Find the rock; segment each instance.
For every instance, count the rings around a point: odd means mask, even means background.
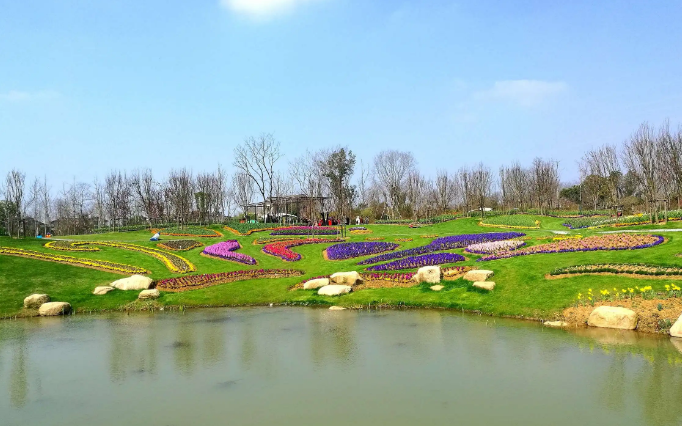
[[[110,286],[99,286],[95,288],[93,292],[94,295],[102,295],[106,294],[111,291],[115,290],[115,288]]]
[[[362,278],[359,273],[355,271],[349,272],[340,272],[332,274],[329,278],[331,283],[335,284],[339,284],[351,286],[355,285],[357,283],[362,281]]]
[[[569,324],[567,322],[561,321],[546,321],[542,324],[545,326],[552,327],[567,327]]]
[[[474,282],[482,282],[493,276],[495,272],[488,270],[473,270],[466,273],[463,278],[466,280]]]
[[[38,308],[45,303],[50,302],[50,297],[46,294],[32,294],[24,299],[24,308]]]
[[[473,283],[473,287],[486,290],[491,291],[495,288],[495,282],[487,281],[479,281]]]
[[[336,311],[346,310],[346,308],[345,307],[337,306],[331,306],[329,309],[329,310]]]
[[[588,319],[588,325],[594,327],[611,328],[631,330],[636,329],[638,317],[635,312],[629,309],[619,307],[601,306],[593,310]]]
[[[440,283],[442,275],[442,272],[440,266],[426,266],[418,269],[416,274],[413,276],[413,280],[419,283],[424,282],[434,284]]]
[[[352,291],[351,286],[343,285],[328,285],[323,287],[318,290],[318,295],[331,296],[335,296],[339,295],[346,294]]]
[[[307,290],[312,289],[317,289],[321,287],[323,287],[330,284],[330,280],[327,278],[319,278],[317,279],[313,279],[308,281],[304,283],[303,288]]]
[[[63,315],[67,314],[71,312],[71,305],[66,302],[49,302],[41,305],[39,309],[39,315],[44,316],[52,316]]]
[[[442,285],[435,285],[430,287],[430,289],[434,291],[440,291],[445,287]]]
[[[141,300],[156,299],[160,297],[160,293],[158,289],[150,289],[141,291],[138,297]]]
[[[670,334],[673,338],[674,337],[682,338],[682,314],[673,325],[670,329]]]
[[[111,287],[121,290],[144,290],[149,289],[153,281],[151,278],[140,275],[133,275],[127,278],[120,279],[111,283]]]

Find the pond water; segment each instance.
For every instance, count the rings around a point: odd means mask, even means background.
[[[375,425],[379,424],[402,425],[678,425],[682,424],[682,344],[667,338],[606,330],[554,330],[529,322],[495,319],[444,311],[332,311],[308,308],[203,309],[184,313],[139,313],[0,321],[0,425],[14,425],[226,425]]]

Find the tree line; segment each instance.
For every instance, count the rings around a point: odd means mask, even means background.
[[[649,212],[653,218],[668,208],[680,206],[682,195],[682,127],[674,133],[666,122],[656,128],[645,122],[620,146],[606,144],[585,153],[579,162],[580,181],[572,184],[561,181],[557,159],[534,158],[527,167],[516,161],[501,167],[495,172],[483,162],[450,170],[437,170],[433,179],[423,175],[412,152],[389,150],[381,151],[370,161],[358,160],[348,147],[337,147],[305,152],[287,161],[277,140],[270,133],[248,138],[234,149],[231,175],[220,165],[214,171],[195,173],[185,168],[173,169],[164,177],[155,176],[151,169],[110,171],[103,179],[86,182],[74,180],[55,188],[44,177],[28,182],[24,173],[18,170],[9,170],[1,187],[0,232],[14,236],[35,235],[47,233],[70,234],[160,226],[221,223],[240,218],[264,220],[265,216],[254,217],[249,207],[259,202],[264,213],[275,200],[295,194],[305,201],[294,213],[301,219],[315,220],[322,212],[341,218],[359,215],[371,219],[420,219],[454,212],[484,214],[489,208],[509,212],[534,210],[543,213],[558,209],[602,209]]]

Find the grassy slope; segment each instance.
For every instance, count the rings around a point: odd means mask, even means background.
[[[682,234],[666,233],[667,243],[653,248],[631,251],[547,254],[520,257],[489,262],[474,262],[478,256],[454,250],[470,258],[465,264],[495,271],[496,290],[488,295],[475,291],[463,280],[446,283],[446,288],[440,292],[429,291],[426,285],[411,288],[362,290],[339,298],[320,297],[313,291],[287,291],[289,287],[303,278],[243,281],[182,293],[164,293],[158,302],[167,305],[229,305],[283,303],[331,303],[350,306],[381,303],[420,306],[436,306],[479,311],[501,315],[520,315],[536,317],[548,317],[572,303],[578,291],[585,293],[588,288],[597,289],[651,284],[655,289],[665,286],[666,280],[637,280],[624,277],[602,276],[583,276],[548,281],[543,276],[556,267],[601,262],[633,262],[682,266],[682,259],[676,257],[681,247]],[[136,300],[137,292],[113,292],[101,297],[89,294],[95,286],[106,284],[122,276],[89,269],[0,255],[0,316],[22,314],[23,297],[35,292],[47,292],[55,300],[65,300],[81,311],[118,308]],[[264,254],[251,242],[258,237],[268,236],[268,232],[259,232],[246,237],[238,237],[226,231],[224,238],[197,238],[206,244],[227,239],[238,239],[244,247],[241,251],[255,257],[260,264],[255,268],[294,268],[304,270],[309,277],[347,270],[363,270],[355,264],[359,260],[325,261],[320,251],[328,245],[308,245],[293,249],[303,255],[303,261],[289,263]],[[427,234],[449,235],[467,233],[494,232],[498,229],[479,227],[477,219],[462,219],[417,229],[391,225],[369,225],[374,234],[353,236],[351,241],[364,241],[367,236],[385,236],[387,242],[397,238],[413,237],[413,242],[401,243],[401,248],[415,247],[430,242],[420,236]],[[141,266],[151,270],[154,280],[174,276],[159,261],[142,254],[104,246],[99,253],[65,253],[73,256],[101,259]],[[249,268],[235,263],[202,257],[199,249],[177,253],[196,264],[199,274]],[[155,247],[146,231],[74,237],[80,240],[117,240]],[[565,230],[561,219],[541,217],[541,230],[524,230],[530,237],[552,236],[550,230]],[[0,245],[47,251],[39,240],[14,240],[0,237]],[[577,230],[570,233],[586,236],[604,230]],[[659,229],[663,226],[640,226],[627,229]],[[682,223],[672,222],[663,227],[671,228],[682,227]],[[540,244],[547,241],[530,240],[527,244]]]

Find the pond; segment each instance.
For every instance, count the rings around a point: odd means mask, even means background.
[[[0,423],[4,425],[119,425],[123,424],[166,425],[351,425],[453,425],[682,425],[682,344],[667,338],[620,331],[587,329],[567,330],[547,329],[536,323],[468,315],[450,311],[330,311],[320,308],[279,308],[206,309],[182,313],[166,312],[41,318],[0,322]]]

